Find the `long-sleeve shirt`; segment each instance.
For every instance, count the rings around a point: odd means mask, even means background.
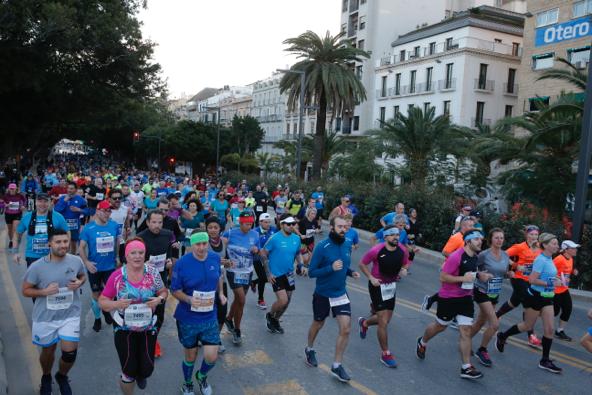
[[[332,298],[341,296],[346,293],[346,276],[353,274],[350,268],[351,262],[351,243],[346,240],[340,245],[328,238],[322,241],[315,247],[309,268],[308,276],[316,279],[315,293],[322,296]],[[343,264],[342,270],[334,271],[332,265],[335,260],[341,260]]]

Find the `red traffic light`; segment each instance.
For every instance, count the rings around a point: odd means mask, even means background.
[[[170,163],[173,164],[175,163],[175,158],[173,157],[172,156],[169,160]]]
[[[133,140],[134,142],[138,142],[140,139],[140,132],[136,131],[134,131],[133,134]]]

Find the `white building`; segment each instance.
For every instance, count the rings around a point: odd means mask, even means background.
[[[436,115],[449,114],[452,122],[464,126],[475,127],[480,124],[488,125],[505,116],[517,115],[518,78],[517,71],[520,66],[524,15],[488,6],[481,7],[462,12],[441,22],[416,30],[401,36],[393,42],[391,54],[377,61],[376,67],[373,118],[373,127],[379,127],[380,122],[393,118],[398,111],[406,114],[410,106],[420,106],[424,109],[435,107]]]
[[[188,100],[185,105],[185,113],[188,119],[195,122],[199,121],[198,103],[214,95],[219,91],[215,88],[204,88]]]
[[[283,74],[275,71],[271,76],[263,80],[258,81],[253,84],[253,97],[251,111],[251,115],[259,121],[261,128],[266,132],[261,147],[257,152],[264,152],[272,154],[280,154],[282,151],[272,146],[277,142],[285,139],[289,139],[285,134],[284,124],[287,96],[280,94],[279,83]]]
[[[197,102],[197,116],[199,121],[218,123],[218,113],[221,109],[224,100],[229,99],[238,99],[252,96],[253,85],[249,86],[225,86],[217,91],[215,94],[202,99]]]

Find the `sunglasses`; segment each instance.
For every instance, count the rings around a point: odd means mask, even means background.
[[[120,196],[116,197],[111,197],[112,200],[118,201],[122,200],[122,197]]]
[[[291,226],[295,226],[297,224],[295,223],[283,223],[283,225]]]

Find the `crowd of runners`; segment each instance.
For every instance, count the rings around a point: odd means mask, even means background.
[[[398,282],[408,274],[422,237],[416,210],[398,202],[392,211],[375,220],[382,226],[359,262],[352,262],[352,251],[360,246],[358,232],[351,226],[357,210],[347,195],[328,213],[324,193],[320,187],[308,196],[285,185],[248,184],[245,179],[237,185],[212,178],[195,178],[141,171],[63,156],[41,170],[42,174],[11,172],[6,178],[0,206],[8,228],[8,250],[20,264],[22,243],[27,270],[22,285],[22,294],[33,299],[32,342],[40,347],[42,373],[40,395],[51,394],[54,377],[62,395],[71,394],[68,373],[75,362],[80,339],[81,301],[79,289],[89,282],[94,332],[112,325],[116,352],[121,364],[120,387],[123,394],[133,394],[135,386],[144,389],[154,369],[155,359],[163,353],[157,338],[165,320],[165,303],[175,303],[174,321],[184,353],[181,357],[180,390],[183,395],[194,394],[194,380],[201,394],[213,393],[207,377],[225,348],[219,336],[225,325],[235,346],[242,345],[242,318],[249,288],[257,294],[257,307],[266,311],[265,324],[270,333],[283,335],[282,321],[295,291],[296,275],[315,279],[311,322],[303,354],[305,364],[317,368],[315,341],[330,314],[339,325],[331,374],[344,383],[351,379],[342,363],[350,335],[352,309],[346,288],[347,278],[366,277],[371,309],[357,320],[359,338],[366,339],[370,327],[376,327],[381,363],[390,368],[398,367],[388,343],[388,327],[395,309]],[[427,310],[436,304],[436,318],[416,340],[416,356],[423,361],[432,340],[449,326],[458,328],[461,359],[460,377],[475,380],[484,375],[471,364],[472,355],[482,366],[491,367],[494,362],[487,349],[492,341],[498,352],[503,352],[508,338],[525,332],[530,345],[542,349],[538,367],[557,374],[562,370],[548,357],[554,338],[571,342],[566,330],[573,309],[568,282],[577,272],[573,264],[579,245],[540,230],[535,224],[525,228],[525,242],[504,249],[504,231],[498,228],[486,230],[478,223],[482,213],[467,205],[451,227],[453,232],[442,252],[444,257],[438,293],[425,297],[422,307]],[[523,321],[501,330],[501,316],[522,305]],[[513,290],[510,299],[499,304],[502,285],[508,278]],[[579,342],[592,353],[592,326]],[[51,377],[57,344],[61,349],[58,371]],[[265,288],[271,286],[276,298],[269,306],[265,298]],[[539,316],[544,328],[540,338],[532,331]],[[474,337],[481,337],[476,352],[472,346]],[[329,223],[328,233],[321,230],[324,219]],[[198,350],[202,350],[201,364],[197,366]]]

